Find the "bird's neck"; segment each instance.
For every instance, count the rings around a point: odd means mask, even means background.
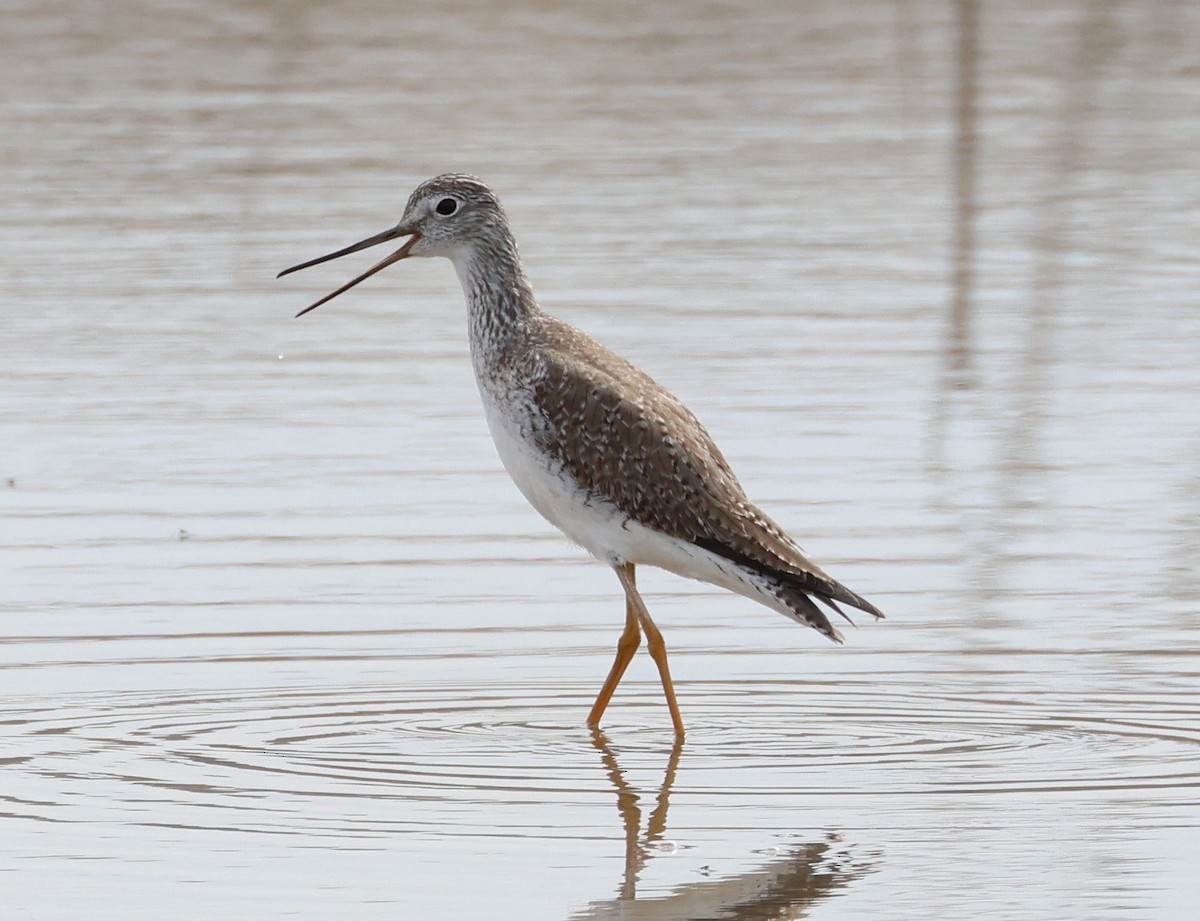
[[[487,355],[499,355],[527,334],[531,324],[540,314],[532,289],[525,275],[514,239],[506,232],[464,248],[452,258],[467,301],[471,347],[477,359]]]

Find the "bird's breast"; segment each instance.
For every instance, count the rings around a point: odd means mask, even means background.
[[[488,426],[501,461],[512,480],[534,509],[571,539],[599,558],[614,561],[623,558],[620,549],[626,518],[613,505],[588,493],[569,471],[562,458],[555,456],[541,436],[546,421],[530,395],[519,390],[498,390],[481,382],[481,394]]]

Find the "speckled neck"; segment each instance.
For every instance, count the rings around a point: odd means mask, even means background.
[[[473,358],[477,368],[497,361],[528,333],[531,325],[541,315],[531,287],[525,275],[514,239],[506,226],[496,226],[488,236],[462,248],[452,259],[467,301],[470,342]]]

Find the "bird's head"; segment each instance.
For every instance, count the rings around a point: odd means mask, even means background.
[[[497,234],[507,235],[507,220],[495,193],[478,178],[464,174],[445,174],[426,181],[412,192],[400,220],[394,227],[340,250],[285,269],[278,277],[386,242],[404,237],[408,238],[397,250],[348,283],[301,311],[299,316],[330,300],[386,267],[404,258],[420,256],[443,256],[455,261],[480,241]]]

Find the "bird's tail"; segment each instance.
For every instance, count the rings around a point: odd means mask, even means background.
[[[761,578],[768,591],[787,609],[787,613],[799,622],[810,626],[839,644],[845,641],[842,635],[830,622],[828,617],[815,601],[819,601],[853,625],[854,623],[840,606],[840,602],[880,619],[885,615],[873,604],[826,575],[819,569],[815,572],[798,568],[785,569],[767,564],[714,540],[699,540],[697,544],[736,563],[745,570]]]
[[[811,627],[840,645],[845,642],[843,635],[830,621],[825,612],[814,602],[812,597],[792,584],[785,583],[769,576],[765,581],[768,589],[775,598],[786,608],[784,612],[797,621]],[[835,607],[834,609],[849,621],[844,612]]]
[[[778,586],[775,595],[804,622],[836,642],[842,643],[844,639],[815,601],[819,601],[854,626],[854,622],[838,603],[843,603],[873,616],[877,619],[883,619],[884,615],[878,608],[859,595],[832,579],[807,572],[797,573],[759,565],[758,570],[772,583]]]

